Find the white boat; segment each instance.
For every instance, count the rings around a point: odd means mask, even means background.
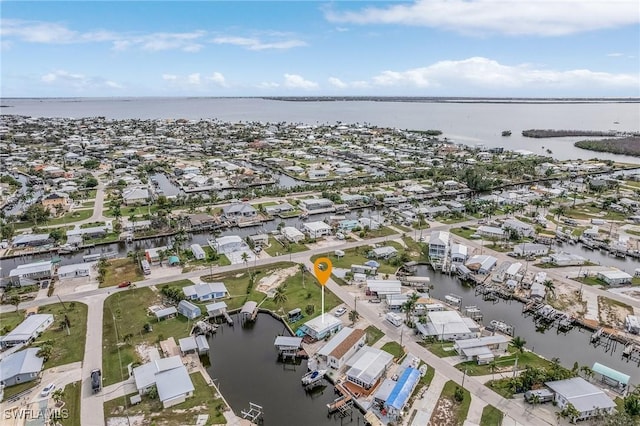
[[[490,322],[490,326],[493,330],[504,333],[505,334],[512,335],[513,331],[513,327],[503,321],[493,320],[491,321]]]
[[[327,370],[323,369],[319,369],[321,370],[315,370],[311,371],[303,376],[301,380],[302,384],[306,386],[314,383],[319,381],[323,379],[325,374],[326,374]]]

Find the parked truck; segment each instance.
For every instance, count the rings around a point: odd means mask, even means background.
[[[395,326],[397,327],[401,326],[403,322],[403,318],[402,316],[398,314],[393,312],[390,312],[385,315],[385,319]]]

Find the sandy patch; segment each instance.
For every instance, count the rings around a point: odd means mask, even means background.
[[[280,269],[269,275],[264,277],[257,283],[256,290],[263,293],[267,294],[275,289],[289,277],[295,275],[299,270],[298,266],[295,266],[284,269]]]
[[[127,417],[108,417],[106,423],[107,426],[129,426],[144,425],[144,415],[132,415]],[[124,406],[123,409],[124,411]]]
[[[627,315],[633,315],[633,309],[627,305],[618,304],[609,299],[606,299],[602,297],[598,297],[599,315],[600,322],[610,327],[618,329],[624,328],[624,322]]]
[[[143,343],[136,345],[135,349],[137,354],[140,358],[142,363],[146,363],[146,362],[150,361],[151,356],[150,355],[150,351],[157,350],[154,346],[151,346],[144,343]]]
[[[455,423],[453,411],[454,405],[453,401],[447,398],[440,398],[437,403],[436,407],[435,407],[431,418],[427,426],[449,426]]]

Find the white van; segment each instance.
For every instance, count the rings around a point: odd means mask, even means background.
[[[393,312],[390,312],[385,315],[386,320],[390,322],[392,324],[397,327],[401,326],[403,322],[403,318],[402,316],[398,314]]]

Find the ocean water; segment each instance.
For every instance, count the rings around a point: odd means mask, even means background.
[[[153,119],[157,118],[216,119],[226,122],[285,122],[311,125],[340,123],[351,124],[357,123],[411,130],[439,129],[451,141],[472,146],[481,144],[487,147],[503,147],[514,150],[521,149],[543,154],[550,148],[553,157],[562,160],[599,158],[640,164],[640,158],[593,152],[574,147],[572,143],[583,138],[532,139],[521,136],[522,129],[548,129],[640,131],[640,102],[548,103],[507,103],[352,101],[287,101],[256,98],[48,98],[44,99],[2,99],[0,113],[41,117],[69,117],[73,118],[103,116],[114,119]],[[512,130],[512,137],[501,137],[501,131]]]

